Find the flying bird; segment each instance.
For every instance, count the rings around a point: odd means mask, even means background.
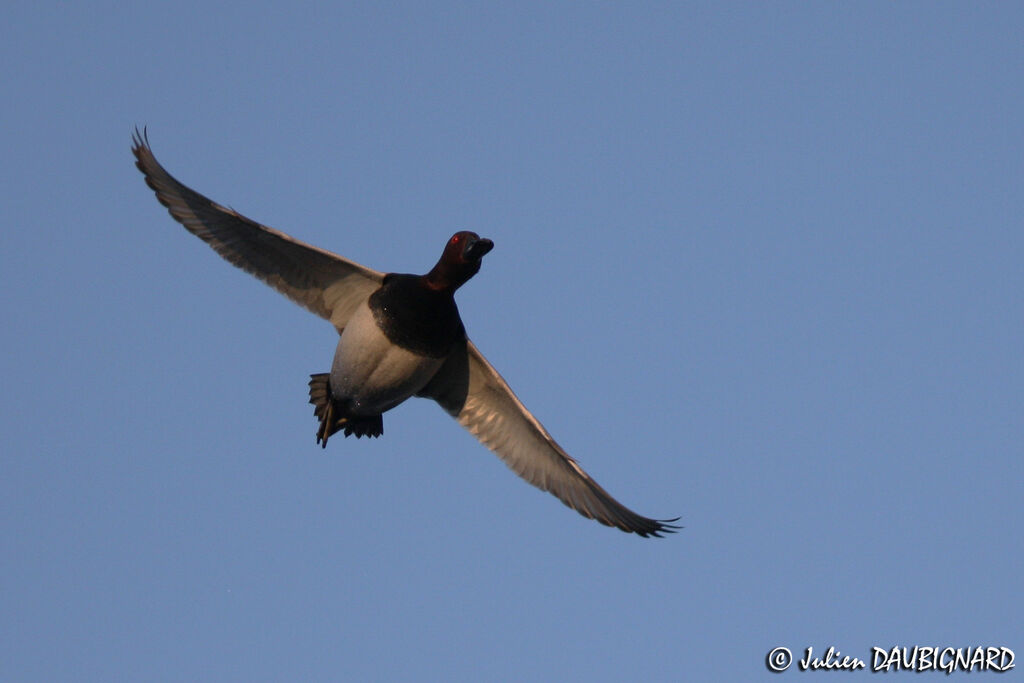
[[[470,231],[457,232],[447,242],[437,264],[424,275],[381,273],[262,225],[208,199],[177,181],[155,160],[146,133],[134,131],[132,151],[145,180],[172,217],[234,265],[254,275],[300,305],[330,322],[340,335],[331,371],[311,375],[309,394],[318,423],[317,443],[325,447],[332,434],[378,437],[383,433],[382,414],[413,396],[431,398],[524,479],[555,496],[584,517],[645,537],[674,532],[676,519],[658,520],[641,516],[616,501],[561,448],[467,337],[453,294],[480,270],[482,258],[493,248],[493,242]]]

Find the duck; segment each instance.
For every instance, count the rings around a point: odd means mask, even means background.
[[[528,483],[549,493],[586,518],[647,538],[677,531],[676,519],[652,519],[635,513],[612,497],[560,446],[468,337],[453,295],[480,270],[483,257],[493,249],[494,242],[471,231],[458,231],[448,239],[437,263],[423,275],[380,272],[266,226],[217,203],[179,182],[156,160],[145,131],[134,130],[131,147],[139,172],[173,218],[229,262],[258,278],[294,302],[331,323],[340,335],[330,371],[309,376],[309,399],[318,422],[316,441],[323,449],[334,434],[373,438],[383,435],[383,414],[412,397],[430,398]]]

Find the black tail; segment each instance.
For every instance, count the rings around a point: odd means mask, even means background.
[[[363,436],[378,437],[383,433],[382,415],[370,416],[355,416],[345,415],[338,404],[332,399],[329,382],[329,373],[312,374],[309,386],[310,404],[314,405],[314,413],[319,422],[317,441],[325,449],[330,436],[343,429],[346,437],[354,434],[358,439]]]

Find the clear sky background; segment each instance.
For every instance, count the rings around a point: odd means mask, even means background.
[[[1023,658],[1024,419],[1024,9],[1020,3],[323,3],[8,3],[0,13],[2,260],[0,531],[0,677],[4,680],[749,680],[767,676],[764,655],[776,645],[870,657],[870,647],[1007,645]],[[387,414],[382,440],[335,439],[321,452],[306,387],[308,374],[329,369],[337,336],[332,327],[226,263],[172,220],[143,183],[128,149],[133,126],[146,124],[157,158],[184,183],[269,225],[383,271],[425,272],[454,230],[473,229],[497,244],[457,299],[470,335],[549,430],[618,499],[646,516],[683,518],[680,534],[649,541],[589,522],[519,479],[430,401],[412,401]]]

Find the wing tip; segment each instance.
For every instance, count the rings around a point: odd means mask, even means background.
[[[132,134],[132,151],[135,156],[138,157],[143,149],[148,150],[150,149],[150,144],[148,140],[148,131],[146,126],[144,124],[141,133],[138,126],[136,125]]]
[[[148,186],[159,193],[159,189],[156,185],[153,177],[155,172],[163,170],[155,159],[148,138],[148,131],[145,125],[140,132],[139,127],[135,126],[132,136],[132,146],[131,150],[136,160],[135,165],[143,175]]]
[[[630,528],[626,529],[624,527],[623,531],[635,533],[644,538],[652,537],[655,538],[662,538],[667,534],[673,534],[684,527],[681,525],[672,524],[681,518],[677,517],[675,518],[662,520],[648,519],[643,519],[642,523],[634,525]]]

